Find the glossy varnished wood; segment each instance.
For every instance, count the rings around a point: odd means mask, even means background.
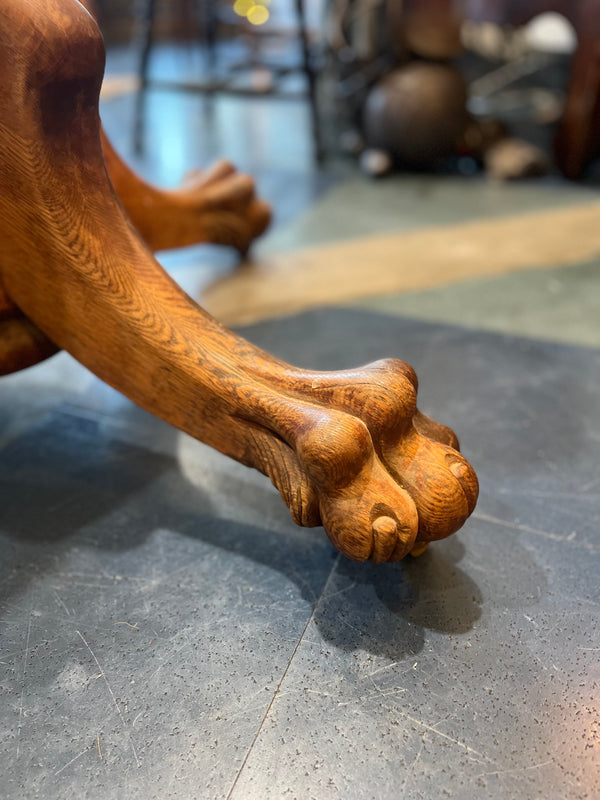
[[[314,373],[291,367],[235,336],[190,299],[162,269],[121,208],[106,174],[97,105],[104,61],[102,42],[94,21],[75,0],[8,0],[0,25],[0,75],[2,79],[0,145],[0,274],[7,306],[15,307],[49,339],[140,405],[179,428],[271,478],[299,525],[323,525],[335,545],[352,559],[395,560],[457,530],[475,507],[478,479],[458,450],[454,433],[416,411],[417,382],[412,368],[392,358],[346,372]]]

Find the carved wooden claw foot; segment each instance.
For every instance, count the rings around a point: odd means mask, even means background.
[[[380,562],[398,560],[410,552],[422,552],[427,542],[445,537],[459,529],[473,510],[477,501],[478,485],[474,471],[458,451],[458,443],[452,431],[420,413],[416,407],[417,379],[410,365],[389,358],[352,371],[321,373],[303,372],[254,355],[254,374],[285,400],[269,404],[268,418],[254,418],[252,422],[270,426],[271,433],[287,446],[263,448],[263,471],[268,473],[289,506],[296,522],[305,526],[323,524],[335,546],[352,559]]]
[[[384,562],[422,551],[429,541],[447,536],[459,528],[473,510],[477,497],[477,476],[457,450],[456,436],[447,428],[420,414],[416,406],[417,380],[412,368],[398,360],[383,360],[350,372],[307,372],[281,362],[227,330],[190,299],[161,268],[124,215],[108,180],[100,138],[97,102],[103,67],[103,47],[95,24],[75,0],[6,0],[0,27],[0,74],[3,109],[0,146],[0,315],[32,345],[21,366],[43,357],[54,347],[62,347],[107,382],[151,412],[233,458],[270,476],[299,525],[323,525],[336,547],[352,559]],[[219,193],[229,178],[237,187],[224,195],[249,197],[249,189],[223,165],[203,185]],[[0,341],[0,373],[20,366],[7,337]]]
[[[206,171],[197,170],[187,175],[178,190],[164,190],[147,183],[131,170],[115,151],[103,130],[102,145],[107,168],[112,183],[129,217],[150,248],[155,251],[200,243],[213,243],[234,247],[243,254],[247,252],[252,242],[267,229],[271,216],[270,207],[256,196],[255,184],[251,177],[237,172],[233,165],[226,161],[219,161]]]

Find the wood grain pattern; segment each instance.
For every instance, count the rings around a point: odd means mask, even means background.
[[[50,339],[135,402],[179,428],[271,478],[299,525],[323,525],[334,544],[351,559],[380,561],[395,560],[457,530],[474,508],[478,493],[476,475],[457,449],[453,432],[418,413],[416,403],[417,380],[410,366],[395,360],[382,361],[349,372],[311,373],[284,364],[230,332],[184,294],[154,259],[119,205],[105,170],[97,105],[104,61],[102,42],[93,19],[73,0],[6,0],[0,24],[0,75],[2,80],[0,136],[0,275],[8,297]]]

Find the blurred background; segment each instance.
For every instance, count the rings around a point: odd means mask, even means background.
[[[96,1],[94,9],[107,44],[107,69],[101,108],[104,125],[117,149],[142,176],[163,186],[176,186],[187,171],[225,157],[256,179],[259,193],[274,207],[274,222],[240,270],[236,253],[205,245],[160,258],[201,304],[230,325],[330,303],[378,304],[385,311],[552,337],[558,332],[571,341],[598,341],[595,306],[586,314],[597,286],[596,254],[600,248],[595,222],[599,168],[600,13],[596,2],[402,0],[205,0]]]

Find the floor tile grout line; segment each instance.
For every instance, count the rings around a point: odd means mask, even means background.
[[[230,800],[249,758],[260,735],[271,710],[298,650],[304,639],[306,633],[318,610],[326,594],[327,588],[330,582],[340,560],[342,554],[338,553],[322,590],[305,625],[290,657],[269,704],[241,765],[238,771],[234,781],[225,799]]]

